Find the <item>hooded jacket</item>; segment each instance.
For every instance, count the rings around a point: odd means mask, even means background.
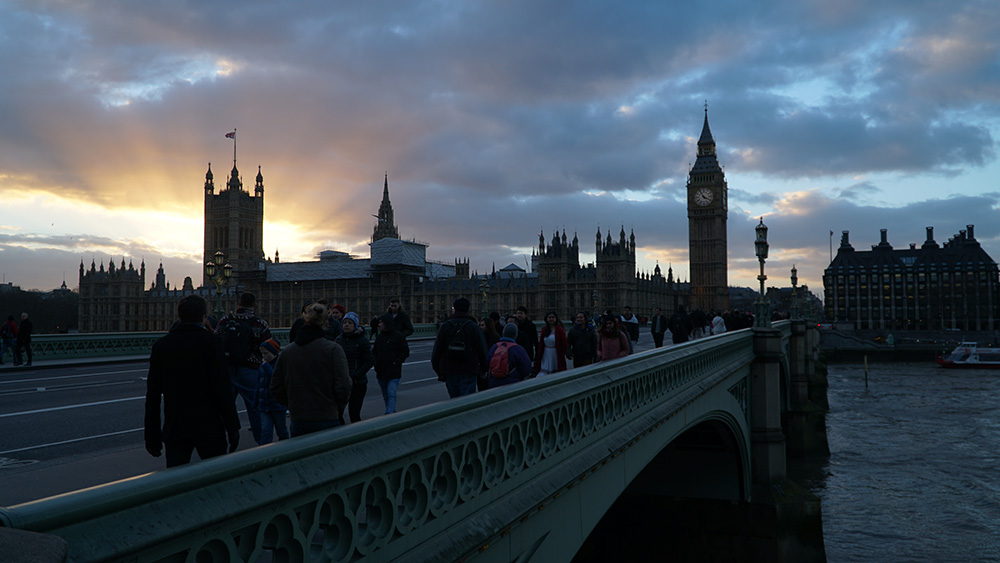
[[[298,333],[295,341],[284,348],[278,357],[270,387],[274,399],[287,406],[292,420],[310,421],[339,420],[349,400],[352,385],[346,356],[342,346],[324,337],[324,328],[306,324]]]

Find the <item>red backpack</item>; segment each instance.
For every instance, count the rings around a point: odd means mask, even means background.
[[[509,347],[514,344],[510,342],[498,342],[490,361],[489,369],[490,375],[496,378],[504,378],[508,376],[510,369]]]

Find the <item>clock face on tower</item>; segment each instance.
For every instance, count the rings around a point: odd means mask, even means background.
[[[713,199],[713,195],[712,191],[707,188],[702,188],[695,192],[694,197],[694,201],[697,205],[702,206],[706,206],[710,204]]]

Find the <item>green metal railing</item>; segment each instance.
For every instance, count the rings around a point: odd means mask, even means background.
[[[71,561],[254,561],[259,559],[337,561],[456,560],[481,553],[525,518],[665,422],[691,424],[705,413],[685,412],[700,397],[709,395],[728,415],[749,452],[747,386],[749,366],[754,359],[752,333],[740,331],[578,369],[343,427],[51,498],[0,509],[0,525],[58,535],[68,540]]]
[[[130,356],[148,356],[154,343],[167,333],[164,332],[135,332],[131,333],[84,333],[62,334],[41,334],[32,336],[33,360],[63,360],[67,359]],[[410,338],[414,340],[432,338],[436,337],[436,326],[432,324],[414,325],[414,333]],[[288,342],[288,328],[272,328],[271,333],[283,344]]]

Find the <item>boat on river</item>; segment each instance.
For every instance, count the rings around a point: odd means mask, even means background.
[[[963,342],[947,356],[937,358],[938,365],[947,368],[968,368],[991,369],[1000,369],[1000,348],[990,347],[981,347],[975,342]]]

